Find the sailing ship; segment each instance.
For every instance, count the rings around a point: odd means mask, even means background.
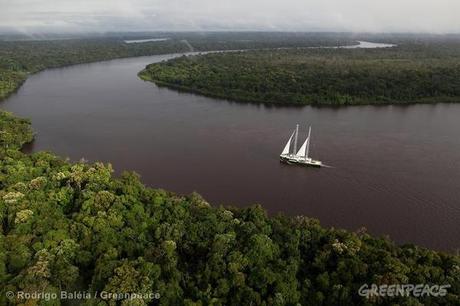
[[[309,151],[311,139],[311,125],[309,128],[308,136],[298,151],[297,149],[297,145],[299,130],[299,125],[297,124],[295,129],[290,137],[281,154],[280,155],[280,161],[285,162],[289,164],[298,164],[308,166],[318,167],[322,167],[323,165],[321,161],[315,160],[309,157]],[[293,149],[291,152],[292,140],[293,142]]]

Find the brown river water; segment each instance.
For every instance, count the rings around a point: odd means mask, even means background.
[[[230,102],[169,90],[138,79],[137,73],[150,63],[168,59],[174,55],[163,55],[101,62],[45,71],[31,76],[15,95],[0,104],[2,108],[31,119],[37,136],[29,151],[48,150],[77,161],[83,157],[91,161],[111,162],[117,171],[135,170],[147,185],[186,194],[196,190],[214,205],[246,206],[259,202],[271,213],[282,212],[289,215],[302,214],[319,219],[323,225],[354,230],[364,226],[374,235],[388,235],[399,243],[413,243],[440,250],[454,251],[460,247],[460,104],[415,105],[407,106],[368,106],[333,108],[294,107],[278,107]],[[281,164],[278,157],[297,122],[301,125],[301,136],[307,132],[307,124],[313,127],[311,156],[333,167],[317,169]]]

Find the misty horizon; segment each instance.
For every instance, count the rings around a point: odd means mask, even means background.
[[[236,0],[231,3],[218,3],[208,0],[189,1],[185,0],[173,0],[166,2],[141,0],[119,1],[102,0],[97,2],[86,0],[75,2],[67,0],[19,0],[11,3],[6,0],[0,0],[0,32],[15,33],[94,33],[121,32],[164,32],[231,31],[296,32],[343,32],[374,33],[418,33],[451,34],[460,33],[460,19],[456,17],[460,9],[460,2],[452,0],[426,0],[422,1],[408,0],[392,0],[378,3],[361,0],[340,1],[336,0],[325,1],[311,0],[288,0],[283,2],[254,0]]]

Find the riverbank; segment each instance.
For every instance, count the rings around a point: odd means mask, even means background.
[[[328,48],[311,48],[287,50],[263,50],[188,56],[150,65],[139,74],[142,79],[152,81],[158,85],[213,97],[245,102],[287,105],[333,105],[398,104],[460,102],[460,42],[455,41],[444,44],[423,45],[411,43],[402,43],[399,47],[374,49]]]
[[[72,40],[32,41],[0,41],[0,101],[5,99],[18,90],[30,75],[44,70],[50,68],[59,68],[78,64],[96,62],[110,60],[120,58],[135,57],[158,54],[167,54],[187,51],[188,49],[183,43],[175,41],[156,41],[152,43],[134,44],[127,44],[122,41],[115,39],[74,39]]]

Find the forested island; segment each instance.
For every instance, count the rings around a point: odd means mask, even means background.
[[[288,105],[346,105],[369,104],[396,104],[450,102],[460,102],[460,39],[455,37],[433,40],[429,39],[415,40],[392,40],[399,45],[392,48],[370,49],[324,48],[304,48],[218,53],[194,56],[185,56],[165,62],[150,65],[139,74],[142,79],[153,81],[158,85],[220,98],[248,102]]]
[[[22,144],[29,142],[32,136],[29,122],[1,111],[0,214],[2,224],[0,235],[0,305],[17,304],[25,301],[6,298],[7,291],[43,292],[52,293],[77,290],[136,293],[140,294],[159,293],[160,299],[123,300],[121,305],[146,305],[151,302],[166,305],[387,305],[455,305],[460,298],[460,257],[411,245],[398,246],[387,238],[376,238],[361,230],[354,232],[322,227],[317,220],[306,217],[269,216],[261,206],[240,209],[228,207],[213,207],[197,194],[183,196],[144,186],[135,173],[126,173],[114,178],[112,166],[101,163],[69,162],[49,153],[24,154],[19,150]],[[357,294],[362,284],[429,284],[450,285],[444,297],[367,297]],[[85,300],[83,305],[115,305],[113,301],[98,299]],[[37,300],[29,300],[28,305],[43,305]]]

